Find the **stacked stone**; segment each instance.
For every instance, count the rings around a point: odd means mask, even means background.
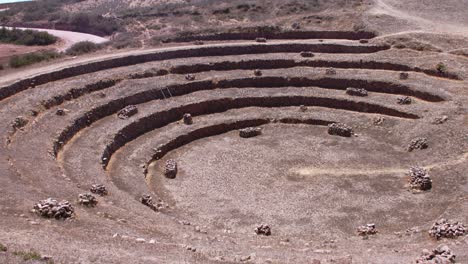
[[[138,110],[136,106],[134,105],[129,105],[119,111],[117,115],[120,119],[126,119],[138,113]]]
[[[367,224],[363,226],[359,226],[357,229],[358,235],[363,236],[373,235],[377,233],[377,230],[375,224]]]
[[[416,258],[416,263],[421,264],[442,264],[455,263],[455,259],[456,257],[451,251],[448,246],[444,245],[439,245],[438,247],[432,250],[432,252],[426,249],[423,250],[421,255],[417,260]]]
[[[165,171],[164,173],[166,177],[172,179],[176,177],[177,171],[177,164],[175,160],[170,159],[166,161],[165,166]]]
[[[403,105],[407,105],[412,103],[412,102],[411,98],[406,96],[407,97],[401,97],[397,98],[397,103]]]
[[[424,149],[428,148],[428,142],[427,138],[420,137],[412,140],[408,146],[407,150],[410,152],[416,149]]]
[[[264,43],[268,41],[267,40],[266,38],[256,38],[255,41],[260,43]]]
[[[368,96],[368,94],[367,90],[360,88],[354,88],[348,87],[350,88],[346,88],[346,94],[353,96],[362,96],[360,97]]]
[[[189,125],[193,124],[193,120],[191,114],[187,113],[183,115],[183,120],[184,124]]]
[[[144,205],[148,206],[150,208],[154,211],[158,211],[163,208],[164,208],[164,205],[162,201],[160,199],[156,205],[153,201],[151,196],[149,195],[142,195],[141,199],[140,197],[140,202]]]
[[[97,205],[98,202],[95,196],[89,193],[80,193],[78,199],[79,204],[89,207],[93,207]]]
[[[261,224],[259,227],[255,228],[255,233],[258,235],[270,236],[271,234],[271,228],[269,226],[265,224]]]
[[[325,75],[336,75],[336,70],[333,68],[327,68],[325,73],[327,74]]]
[[[186,80],[190,81],[194,81],[195,80],[195,76],[191,74],[187,74],[185,77]]]
[[[345,137],[351,137],[352,133],[352,128],[349,126],[345,124],[341,123],[333,123],[328,125],[328,134],[333,135],[335,135]]]
[[[108,194],[108,192],[105,186],[101,184],[93,184],[90,190],[92,193],[97,194],[101,196],[104,196]]]
[[[405,80],[408,79],[409,75],[409,74],[405,72],[401,72],[399,75],[399,77],[401,80]]]
[[[441,219],[437,221],[433,224],[433,225],[429,231],[429,235],[437,239],[444,238],[442,237],[449,238],[455,238],[467,234],[467,230],[463,223],[458,222],[456,221],[452,221],[445,219]]]
[[[255,70],[254,71],[254,75],[257,76],[262,76],[262,71],[258,69],[257,69]]]
[[[300,55],[303,57],[314,57],[314,54],[312,52],[308,51],[304,51],[300,52]]]
[[[260,135],[261,135],[262,129],[257,127],[247,127],[249,128],[240,129],[239,132],[239,136],[243,138],[247,138],[254,137]]]
[[[412,189],[420,190],[425,191],[423,190],[428,190],[432,188],[432,181],[430,177],[425,169],[420,167],[412,167],[409,172],[410,176],[410,184]]]
[[[47,200],[42,200],[38,203],[33,206],[33,212],[43,217],[50,218],[62,219],[66,219],[72,217],[74,212],[74,208],[72,206],[68,201],[63,201],[59,202],[56,200],[51,198],[45,199]]]

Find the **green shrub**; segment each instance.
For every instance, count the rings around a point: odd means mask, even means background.
[[[2,252],[6,252],[7,251],[7,247],[4,245],[0,243],[0,251]]]
[[[57,58],[61,56],[60,54],[54,51],[40,51],[38,52],[34,52],[22,55],[18,55],[11,57],[9,63],[10,67],[17,68],[29,65],[43,61],[46,61]]]
[[[112,47],[117,48],[115,49],[132,48],[138,48],[142,46],[142,43],[136,38],[138,36],[134,33],[133,33],[124,32],[119,34],[112,40]]]
[[[29,46],[36,45],[43,45],[41,46],[53,44],[57,41],[56,37],[46,32],[41,32],[33,30],[6,29],[4,26],[0,31],[0,43],[10,43],[20,45],[25,45]]]
[[[76,43],[66,50],[66,54],[68,55],[75,56],[88,53],[94,52],[102,48],[102,45],[96,44],[92,42],[88,41],[84,41]]]
[[[445,64],[441,62],[437,64],[436,67],[437,71],[442,74],[446,74],[447,72],[447,68]]]
[[[16,251],[12,253],[17,256],[21,256],[22,257],[24,261],[33,260],[41,260],[42,257],[41,256],[39,253],[33,250],[29,250],[31,251]]]

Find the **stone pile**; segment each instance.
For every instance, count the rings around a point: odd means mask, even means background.
[[[402,72],[399,74],[399,78],[402,80],[404,80],[408,79],[409,75],[407,72]]]
[[[97,194],[101,196],[104,196],[108,194],[108,192],[105,186],[101,184],[93,184],[90,189],[91,192],[95,194]]]
[[[257,69],[255,70],[254,71],[254,75],[257,76],[262,76],[262,71],[258,69]]]
[[[60,116],[64,116],[65,115],[65,111],[62,109],[57,109],[56,111],[56,115]]]
[[[93,207],[97,205],[98,202],[95,196],[89,193],[80,193],[78,199],[79,204],[89,207]]]
[[[164,208],[165,206],[162,201],[163,200],[158,200],[158,203],[154,203],[151,196],[149,195],[142,195],[141,199],[140,197],[140,202],[144,205],[145,205],[152,209],[152,210],[157,212],[158,211]]]
[[[412,140],[411,141],[406,149],[410,152],[416,149],[420,149],[420,150],[428,148],[428,142],[427,138],[420,137]]]
[[[432,188],[432,181],[426,170],[423,168],[419,167],[415,166],[417,167],[412,167],[409,172],[410,176],[410,185],[412,189],[421,190],[423,191],[428,190]]]
[[[368,94],[367,90],[360,88],[354,88],[348,87],[350,88],[346,88],[346,94],[353,96],[362,96],[360,97],[368,96]]]
[[[260,43],[264,43],[268,41],[267,40],[266,38],[256,38],[255,41]]]
[[[247,138],[254,137],[262,134],[262,129],[257,127],[247,127],[249,128],[240,129],[239,132],[239,136],[243,138]]]
[[[33,212],[43,217],[49,218],[62,219],[66,219],[72,217],[74,213],[74,209],[71,204],[67,201],[63,201],[59,202],[56,200],[51,198],[45,199],[47,200],[42,200],[38,203],[33,206]]]
[[[300,55],[303,57],[314,57],[314,54],[312,52],[308,51],[304,51],[300,52]]]
[[[327,74],[325,75],[336,75],[336,70],[333,68],[327,68],[325,73]]]
[[[397,103],[403,105],[408,105],[412,103],[412,99],[410,97],[406,96],[407,97],[401,97],[397,98]]]
[[[256,228],[255,229],[255,233],[258,235],[270,236],[271,234],[271,229],[268,225],[264,224],[262,224]]]
[[[14,131],[21,129],[28,124],[29,121],[21,116],[19,116],[15,118],[11,124],[12,127]]]
[[[360,38],[359,43],[364,44],[369,43],[369,40],[367,39],[361,39]]]
[[[333,135],[335,135],[345,137],[351,137],[352,133],[352,128],[349,126],[345,124],[341,123],[333,123],[328,125],[328,134]]]
[[[200,40],[196,40],[195,42],[194,40],[194,45],[204,45],[204,42]]]
[[[463,225],[465,224],[455,221],[448,220],[443,218],[435,222],[429,231],[429,235],[437,239],[437,240],[444,237],[447,238],[455,238],[467,234],[467,228]]]
[[[377,230],[375,224],[367,224],[363,226],[359,226],[357,229],[358,235],[363,236],[373,235],[377,233]]]
[[[183,120],[184,124],[189,125],[193,124],[193,120],[191,114],[187,113],[183,115]]]
[[[306,112],[308,109],[308,107],[304,105],[300,105],[299,110],[302,112]]]
[[[165,164],[165,168],[164,175],[168,178],[173,179],[176,177],[177,171],[177,162],[174,160],[170,159],[168,160],[167,160]]]
[[[444,115],[445,116],[437,117],[435,118],[432,123],[435,124],[442,124],[448,121],[448,116]]]
[[[117,114],[117,116],[121,119],[126,119],[138,113],[138,110],[136,106],[134,105],[129,105],[119,111]]]
[[[455,263],[455,259],[456,257],[451,251],[448,246],[444,245],[439,245],[439,246],[432,250],[432,252],[426,249],[423,250],[421,255],[417,260],[416,258],[416,263],[421,264],[444,264]]]
[[[186,80],[190,81],[194,81],[195,80],[195,76],[192,74],[187,74],[185,77]]]

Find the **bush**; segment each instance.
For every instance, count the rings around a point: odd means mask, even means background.
[[[11,57],[10,61],[9,62],[10,67],[17,68],[29,65],[43,61],[48,61],[48,60],[57,58],[61,56],[60,54],[54,51],[40,51],[38,52],[34,52],[23,55],[18,55]]]
[[[84,41],[76,43],[69,48],[67,49],[65,53],[68,55],[75,56],[84,54],[94,52],[102,48],[102,46],[89,41]]]
[[[130,48],[138,48],[142,46],[141,42],[135,38],[138,36],[134,33],[132,33],[125,32],[117,35],[112,41],[112,46],[117,49]]]
[[[120,29],[120,25],[116,21],[115,19],[109,18],[104,17],[100,15],[84,13],[79,13],[63,18],[59,22],[67,24],[71,26],[70,30],[74,31],[81,32],[103,36],[110,35]]]
[[[437,64],[436,67],[437,71],[441,74],[446,74],[447,72],[447,68],[445,64],[441,62]]]
[[[46,32],[41,32],[33,30],[6,29],[4,26],[0,31],[0,43],[10,43],[20,45],[25,45],[29,46],[36,45],[41,45],[43,46],[53,44],[57,41],[56,37]]]

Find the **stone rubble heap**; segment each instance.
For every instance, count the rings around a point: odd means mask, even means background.
[[[360,88],[356,88],[348,87],[350,88],[346,88],[346,94],[353,96],[362,96],[360,97],[368,96],[368,94],[367,90]]]
[[[333,123],[328,125],[328,134],[333,135],[335,135],[345,137],[351,137],[352,133],[352,128],[349,126],[345,124],[341,123]]]
[[[429,231],[429,235],[437,239],[444,238],[455,238],[467,234],[467,229],[464,224],[456,221],[446,220],[448,219],[441,219],[435,222]]]
[[[397,98],[397,103],[403,105],[407,105],[412,103],[412,99],[410,97],[406,96],[407,97],[401,97]]]
[[[412,139],[407,148],[408,151],[410,152],[416,149],[418,149],[420,150],[428,148],[428,142],[427,138],[419,137],[417,138]]]
[[[304,51],[300,52],[300,55],[303,57],[314,57],[314,54],[312,52],[308,51]]]
[[[404,80],[408,79],[409,75],[407,72],[402,72],[399,74],[399,78],[402,80]]]
[[[375,224],[367,224],[363,226],[359,226],[357,229],[358,235],[363,236],[373,235],[377,233],[377,230]]]
[[[168,178],[173,179],[176,177],[177,171],[177,162],[174,160],[170,159],[168,160],[167,160],[165,164],[165,168],[164,175]]]
[[[333,68],[327,68],[325,73],[327,74],[325,75],[336,75],[336,70]]]
[[[136,106],[134,105],[129,105],[119,111],[117,115],[120,119],[126,119],[138,113],[138,110]]]
[[[89,193],[80,193],[78,199],[79,204],[90,207],[92,207],[96,206],[98,202],[95,196]]]
[[[254,70],[254,75],[257,76],[262,76],[263,74],[261,70],[257,69]]]
[[[142,195],[141,199],[140,197],[140,202],[144,205],[145,205],[152,209],[152,210],[157,212],[166,207],[168,207],[162,202],[163,201],[159,199],[157,203],[154,203],[151,196],[149,195]]]
[[[195,76],[192,74],[187,74],[185,77],[186,80],[190,81],[194,81],[195,80]]]
[[[63,201],[59,202],[53,198],[49,198],[45,200],[42,200],[38,203],[33,206],[33,212],[43,217],[50,218],[62,219],[66,219],[72,217],[74,213],[74,209],[72,205],[67,201]]]
[[[23,117],[21,116],[19,116],[15,118],[11,124],[11,128],[12,127],[14,131],[16,131],[23,128],[23,127],[27,125],[29,121]]]
[[[258,37],[260,38],[256,38],[255,41],[260,43],[264,43],[267,42],[267,39],[265,38]]]
[[[95,194],[97,194],[101,196],[104,196],[108,194],[108,192],[105,186],[101,184],[93,184],[90,189],[91,192]]]
[[[432,188],[432,181],[426,170],[423,168],[417,166],[415,167],[411,167],[409,172],[410,176],[410,185],[412,189],[421,190],[423,191],[428,190]]]
[[[416,263],[421,264],[444,264],[455,263],[455,259],[456,257],[451,251],[448,246],[444,245],[439,245],[439,246],[432,250],[432,252],[426,249],[423,250],[421,255],[417,260],[416,258]]]
[[[258,235],[270,236],[271,234],[271,229],[268,225],[264,224],[262,224],[256,228],[255,229],[255,233]]]
[[[247,138],[254,137],[262,134],[262,129],[257,127],[247,127],[249,128],[240,129],[239,132],[239,136],[243,138]]]
[[[193,119],[191,115],[192,114],[187,113],[183,115],[183,120],[184,124],[189,125],[193,124]]]

